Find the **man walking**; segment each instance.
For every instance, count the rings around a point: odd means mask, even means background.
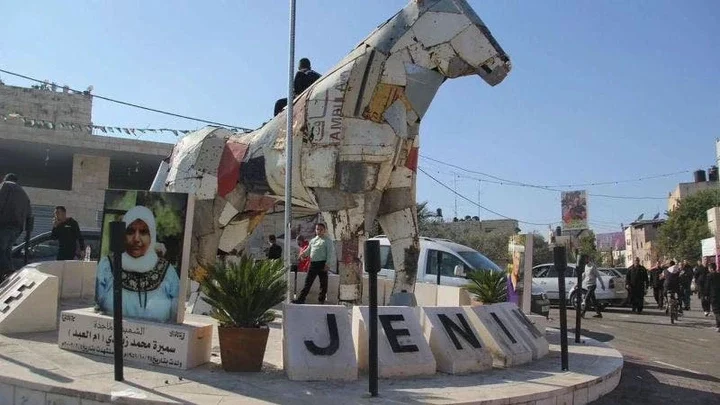
[[[704,293],[709,297],[716,322],[716,331],[720,333],[720,273],[715,263],[708,264],[709,270],[708,276],[706,280]]]
[[[85,248],[84,240],[77,221],[71,217],[67,217],[66,207],[62,206],[56,206],[54,214],[53,228],[51,234],[52,239],[58,240],[59,249],[56,260],[60,261],[77,259]]]
[[[267,258],[272,260],[273,259],[281,259],[282,257],[282,247],[277,244],[276,236],[274,235],[270,235],[269,238],[268,237],[270,245],[267,251]]]
[[[690,310],[690,305],[692,292],[691,288],[693,276],[693,271],[687,260],[683,260],[681,265],[680,272],[680,286],[682,291],[683,297],[684,310]]]
[[[14,271],[12,260],[12,248],[14,243],[26,227],[26,223],[31,216],[30,200],[24,190],[18,183],[18,177],[12,173],[8,173],[0,185],[0,283]],[[25,231],[31,232],[30,228]]]
[[[591,302],[596,311],[596,315],[592,316],[595,318],[602,318],[602,315],[600,305],[597,301],[595,293],[598,279],[604,291],[606,288],[599,272],[592,262],[587,264],[585,271],[582,286],[588,291],[585,298],[584,307],[580,316],[584,317],[587,310]]]
[[[634,260],[634,264],[628,269],[626,276],[626,286],[629,291],[629,296],[632,307],[632,312],[643,313],[645,289],[648,277],[646,268],[640,264],[640,259],[636,257]]]
[[[663,282],[661,278],[661,275],[663,271],[663,268],[660,261],[658,260],[655,266],[649,272],[650,285],[653,289],[654,298],[660,310],[663,306],[664,301],[663,288]]]
[[[710,312],[710,303],[709,298],[706,294],[705,289],[705,285],[707,281],[708,273],[708,269],[703,265],[702,260],[698,260],[697,264],[693,271],[694,278],[696,286],[696,291],[701,302],[702,308],[704,312],[704,316],[709,316]]]
[[[315,228],[316,236],[309,242],[309,249],[306,249],[300,254],[301,258],[310,256],[310,267],[307,274],[304,287],[297,299],[292,303],[303,304],[317,276],[320,280],[320,291],[318,299],[321,305],[325,302],[328,284],[328,273],[329,269],[328,262],[335,259],[334,241],[326,235],[327,233],[326,227],[323,223],[318,223]]]

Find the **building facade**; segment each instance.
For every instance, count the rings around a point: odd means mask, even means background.
[[[671,192],[668,198],[668,211],[673,211],[682,199],[704,190],[716,189],[720,189],[720,182],[716,181],[699,181],[701,182],[684,183],[680,183],[673,192]]]
[[[650,269],[656,261],[660,259],[656,244],[659,229],[665,221],[664,219],[655,219],[653,220],[644,220],[633,222],[624,230],[626,243],[625,252],[625,265],[628,266],[632,265],[635,258],[639,258],[642,265]]]
[[[54,88],[25,88],[0,84],[0,176],[10,172],[17,174],[22,185],[30,198],[35,218],[35,234],[50,230],[54,206],[61,205],[67,208],[69,216],[74,217],[83,228],[99,228],[105,189],[149,189],[160,162],[172,152],[172,144],[136,140],[96,135],[92,134],[92,95],[88,93],[72,93]]]
[[[513,219],[496,219],[492,220],[468,220],[449,222],[444,222],[443,225],[456,231],[463,232],[472,231],[476,232],[478,231],[483,234],[491,234],[495,233],[510,234],[515,234],[519,232],[518,221]]]

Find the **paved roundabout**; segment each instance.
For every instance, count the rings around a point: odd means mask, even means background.
[[[35,333],[0,337],[0,404],[19,404],[84,405],[105,403],[122,404],[214,404],[279,403],[315,404],[386,403],[482,404],[582,404],[589,403],[610,392],[618,385],[623,365],[622,354],[603,343],[587,338],[577,345],[571,342],[569,349],[570,371],[560,371],[559,331],[548,328],[547,338],[550,343],[550,353],[542,359],[520,366],[460,376],[438,373],[430,377],[380,380],[380,398],[367,397],[367,376],[353,382],[301,382],[288,380],[282,368],[282,321],[272,324],[263,371],[259,373],[227,373],[221,370],[216,332],[211,363],[189,370],[174,370],[130,363],[126,364],[125,382],[119,384],[113,380],[113,367],[111,359],[66,351],[58,348],[56,332]],[[207,322],[207,317],[189,316],[189,321],[197,317]]]

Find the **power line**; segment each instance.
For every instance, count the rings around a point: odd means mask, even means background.
[[[483,206],[467,197],[457,192],[447,185],[434,177],[421,168],[418,168],[418,170],[457,196],[471,203],[484,210],[501,217],[507,219],[516,220],[520,223],[531,225],[546,226],[550,226],[554,223],[537,223],[519,220],[507,216],[499,213],[495,211]]]
[[[465,168],[420,154],[422,158],[451,167],[458,169],[462,171],[488,177],[499,181],[508,184],[520,185],[528,187],[543,189],[562,188],[583,187],[607,185],[614,185],[624,183],[635,182],[673,176],[676,175],[690,173],[692,170],[686,170],[648,176],[632,179],[586,183],[551,185],[538,185],[512,180],[506,179],[486,173]],[[556,192],[560,190],[552,190]]]
[[[539,189],[539,190],[555,192],[563,192],[563,190],[552,188],[549,186],[540,186],[517,182],[509,181],[499,181],[491,180],[465,175],[459,174],[455,172],[451,172],[452,176],[474,180],[504,186],[509,186],[529,188]],[[665,197],[635,196],[625,196],[604,194],[588,193],[589,196],[614,199],[629,200],[665,200]],[[441,163],[451,166],[456,166],[446,163]],[[429,159],[434,161],[433,159]]]
[[[241,130],[242,131],[249,132],[253,130],[241,127],[203,119],[179,114],[144,106],[107,97],[94,94],[90,94],[95,98],[127,106],[145,110],[166,115],[198,122]],[[41,80],[25,75],[1,69],[0,72],[43,84],[47,84],[47,81]],[[82,92],[71,88],[67,88],[76,93],[84,93]]]

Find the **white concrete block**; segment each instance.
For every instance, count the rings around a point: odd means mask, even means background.
[[[439,285],[437,288],[437,306],[446,306],[450,307],[459,306],[466,306],[471,304],[470,294],[464,288],[453,286],[447,286]]]
[[[58,298],[66,299],[71,298],[84,298],[94,296],[95,275],[96,273],[97,263],[93,261],[88,262],[73,260],[71,261],[53,261],[41,262],[29,264],[26,268],[32,268],[42,273],[57,277],[59,286],[58,293]]]
[[[6,334],[13,333],[51,331],[56,329],[57,323],[57,314],[59,281],[57,277],[42,273],[32,268],[24,268],[7,279],[0,291],[0,333]]]
[[[573,404],[576,405],[586,405],[588,402],[588,389],[589,388],[586,387],[575,390],[573,394]]]
[[[357,380],[358,372],[355,348],[353,342],[350,315],[344,306],[322,305],[302,305],[286,304],[283,308],[283,367],[289,379],[303,381],[344,380]]]
[[[15,389],[14,402],[12,403],[19,405],[45,405],[45,392],[38,391],[16,386]]]
[[[533,314],[525,314],[530,321],[538,330],[543,336],[546,336],[546,331],[548,322],[547,318],[541,315]]]
[[[492,368],[493,360],[491,352],[481,341],[478,332],[471,326],[467,315],[462,307],[423,307],[421,311],[421,318],[425,338],[428,342],[437,363],[437,370],[451,374],[461,374],[486,370]]]
[[[76,398],[58,394],[50,393],[46,393],[46,405],[80,405],[80,398]]]
[[[417,282],[415,285],[415,297],[417,302],[417,306],[422,307],[435,307],[437,304],[437,285],[435,284]]]
[[[338,302],[340,283],[340,276],[331,272],[328,276],[328,289],[325,304],[337,304]],[[308,304],[318,304],[319,302],[320,283],[319,278],[316,277],[306,298],[305,303]],[[296,293],[299,295],[304,286],[306,277],[308,273],[298,272],[297,275],[297,288]],[[293,279],[292,283],[294,283]]]
[[[412,376],[417,375],[434,375],[436,370],[436,363],[429,346],[423,335],[419,322],[413,308],[409,307],[378,307],[378,342],[379,376],[383,378]],[[359,368],[365,372],[368,368],[368,330],[369,308],[365,306],[359,307],[355,306],[353,310],[353,336]]]
[[[362,305],[369,305],[369,279],[367,275],[364,275],[362,281],[362,299],[361,301]],[[378,277],[377,290],[377,304],[380,306],[385,305],[385,283]]]
[[[210,358],[213,331],[212,324],[187,321],[182,324],[157,323],[140,320],[127,320],[123,319],[123,337],[125,344],[123,354],[124,359],[164,367],[183,369],[188,369],[208,362]],[[58,342],[60,348],[95,355],[112,356],[114,351],[113,338],[113,317],[95,313],[92,308],[61,311]]]
[[[505,313],[504,318],[509,320],[506,325],[513,331],[513,335],[519,336],[524,344],[531,349],[533,356],[533,360],[539,359],[545,356],[549,353],[549,344],[545,337],[520,310],[515,303],[506,302],[492,305],[493,308]]]
[[[499,311],[491,306],[481,305],[483,306],[465,307],[464,308],[470,319],[471,323],[480,335],[482,340],[492,353],[494,358],[494,365],[500,367],[507,367],[530,362],[532,359],[532,351],[522,342],[522,338],[511,331],[512,326],[509,325],[509,320],[506,316],[505,312]]]

